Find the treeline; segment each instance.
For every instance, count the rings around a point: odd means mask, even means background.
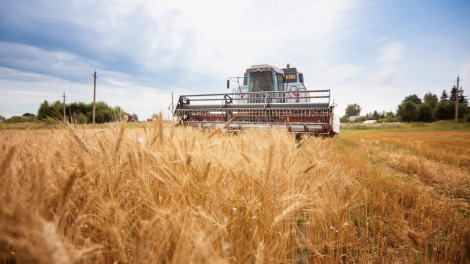
[[[2,116],[0,116],[0,120],[3,122],[8,123],[17,123],[36,122],[37,120],[35,115],[31,113],[25,113],[21,116],[14,116],[8,119]]]
[[[357,117],[352,121],[357,122],[363,122],[367,120],[382,120],[385,122],[396,122],[397,117],[396,116],[393,112],[386,112],[384,111],[380,112],[376,111],[369,113],[364,116],[360,116],[362,109],[359,104],[351,104],[347,106],[345,114],[340,120],[343,123],[351,122],[350,117],[355,116],[353,117]]]
[[[457,93],[457,89],[453,86],[449,96],[446,90],[443,91],[440,97],[431,93],[426,93],[422,99],[415,94],[406,97],[397,108],[396,113],[383,111],[381,112],[376,111],[369,113],[364,116],[360,116],[360,113],[362,109],[359,105],[355,104],[348,105],[346,109],[345,115],[341,118],[341,122],[362,122],[366,120],[376,120],[380,122],[433,122],[439,120],[450,120],[455,119],[455,106],[456,96],[459,103],[458,115],[460,120],[470,122],[470,109],[468,106],[467,96],[464,95],[464,90],[460,89]],[[352,121],[350,119],[351,116],[359,116]]]
[[[93,119],[93,103],[74,102],[69,104],[65,104],[65,110],[67,118],[69,122],[75,122],[79,124],[83,124],[92,123]],[[105,123],[123,119],[124,117],[124,112],[119,106],[113,107],[108,106],[105,102],[100,101],[95,104],[96,111],[95,116],[95,123]],[[38,111],[37,120],[52,121],[63,118],[63,104],[58,100],[50,104],[46,99],[40,106]]]
[[[468,105],[468,101],[461,88],[458,94],[455,87],[451,91],[451,95],[448,97],[446,90],[443,91],[441,96],[439,99],[435,94],[427,93],[422,100],[415,95],[411,95],[405,98],[401,105],[398,105],[397,114],[403,122],[413,122],[417,121],[424,122],[431,122],[439,120],[448,120],[455,119],[455,106],[456,96],[459,103],[458,115],[461,119],[466,117],[469,112]]]

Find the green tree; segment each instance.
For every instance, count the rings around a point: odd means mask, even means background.
[[[463,95],[464,91],[461,87],[458,92],[458,102],[461,103],[468,104],[468,102],[466,98],[467,96]],[[457,94],[457,90],[455,86],[454,86],[451,91],[451,95],[449,99],[449,101],[455,102]]]
[[[438,99],[436,95],[431,93],[426,93],[424,96],[424,103],[428,104],[433,110],[435,109],[437,102],[438,104]]]
[[[349,117],[345,116],[340,118],[340,123],[349,123],[350,122]]]
[[[445,89],[444,89],[442,93],[440,98],[440,102],[443,102],[448,101],[448,95]]]
[[[376,120],[374,116],[374,113],[372,112],[366,115],[366,120]]]
[[[30,116],[35,117],[35,115],[31,113],[24,113],[23,116]]]
[[[124,111],[118,106],[114,108],[101,101],[96,103],[96,110],[95,123],[101,123],[112,122],[117,120],[121,120],[124,113]],[[93,104],[91,103],[87,104],[82,102],[73,102],[65,105],[67,118],[71,122],[71,116],[77,116],[77,119],[80,114],[86,119],[86,123],[91,123],[93,119]],[[38,111],[38,119],[43,120],[50,116],[53,119],[61,118],[63,113],[63,105],[60,101],[56,101],[51,104],[46,101],[44,101],[41,105]]]
[[[386,113],[384,118],[379,119],[379,121],[384,122],[397,122],[397,119],[393,112],[388,112]]]
[[[463,118],[465,122],[470,123],[470,114],[468,114]]]
[[[418,116],[419,114],[417,107],[417,105],[411,101],[408,101],[404,102],[398,107],[397,114],[403,122],[414,122],[418,120]]]
[[[77,117],[76,121],[77,121],[78,124],[85,124],[87,123],[87,119],[81,112]]]
[[[33,120],[22,118],[18,116],[14,116],[4,122],[7,123],[20,123],[31,122],[33,121],[34,123],[34,120]]]
[[[358,104],[354,103],[355,104],[348,104],[346,109],[345,112],[345,116],[349,117],[352,116],[359,116],[362,109]]]
[[[456,101],[457,91],[456,87],[454,85],[452,89],[451,88],[451,93],[449,99],[449,101],[455,102]]]
[[[52,111],[53,118],[54,117],[62,117],[63,113],[63,104],[58,100],[54,102],[51,107]]]
[[[423,122],[432,122],[434,118],[433,115],[433,109],[430,104],[426,103],[422,103],[424,104],[419,105],[419,108],[418,113],[419,111],[418,117],[418,121]]]
[[[422,100],[415,94],[405,97],[405,99],[401,102],[404,103],[409,101],[416,104],[421,104],[422,102]]]
[[[116,106],[114,109],[115,114],[117,119],[119,120],[117,121],[121,121],[125,119],[125,113],[120,106]]]
[[[461,88],[459,91],[459,103],[465,103],[463,104],[468,105],[468,103],[467,96],[466,96],[462,93],[464,93],[464,90]]]
[[[359,117],[354,120],[355,123],[361,123],[369,119],[366,118],[368,117],[363,116],[361,117]]]
[[[376,110],[375,109],[372,115],[373,120],[377,120],[381,117],[380,116]]]
[[[436,118],[439,120],[450,120],[455,118],[455,102],[449,101],[445,102],[442,102],[437,104],[436,108],[434,113]],[[464,103],[460,103],[459,106],[459,117],[463,117],[467,112],[468,111],[467,107]]]
[[[57,124],[59,121],[57,117],[48,116],[44,119],[43,120],[43,121],[49,124]]]
[[[0,121],[5,122],[6,120],[6,118],[2,115],[0,115]]]
[[[50,106],[47,100],[45,100],[40,106],[38,110],[37,119],[40,120],[44,120],[46,117],[51,115],[52,113]]]

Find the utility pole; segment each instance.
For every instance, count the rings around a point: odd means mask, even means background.
[[[172,93],[172,105],[171,103],[172,107],[172,121],[174,118],[174,105],[173,92]]]
[[[94,90],[93,105],[93,126],[95,123],[95,107],[96,91],[96,77],[97,79],[96,72],[96,68],[95,71],[93,75],[94,77]]]
[[[63,112],[64,122],[66,119],[66,112],[65,101],[66,95],[65,97],[65,92],[64,90],[63,99]]]
[[[457,78],[456,92],[455,107],[455,125],[459,124],[458,123],[458,110],[459,94],[459,75]]]

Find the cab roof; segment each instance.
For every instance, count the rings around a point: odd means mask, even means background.
[[[268,64],[261,64],[259,65],[253,65],[245,70],[247,73],[260,72],[269,72],[274,71],[281,74],[284,74],[283,70],[281,70],[281,69]]]

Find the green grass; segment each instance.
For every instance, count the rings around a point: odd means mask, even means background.
[[[446,122],[441,124],[423,123],[408,123],[397,125],[382,124],[370,126],[366,125],[359,124],[353,127],[343,128],[339,131],[341,133],[355,132],[353,133],[362,132],[371,133],[384,132],[395,132],[418,131],[470,131],[470,123],[460,123],[456,125],[451,122]]]

